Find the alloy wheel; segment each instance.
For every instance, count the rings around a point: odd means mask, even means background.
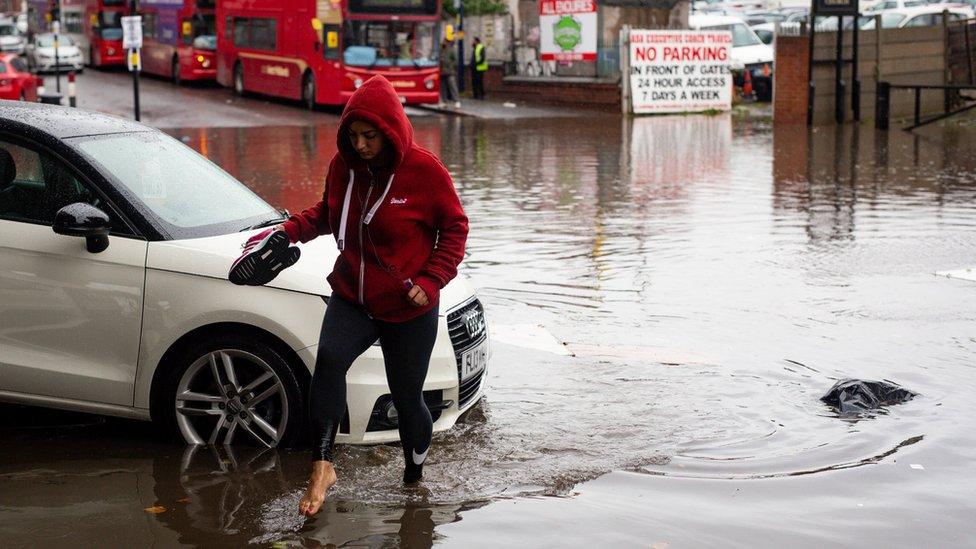
[[[194,361],[180,379],[174,397],[177,425],[184,439],[191,444],[232,444],[242,442],[254,443],[266,447],[273,447],[281,441],[288,423],[289,403],[284,384],[272,367],[256,355],[236,349],[223,349],[210,352]]]

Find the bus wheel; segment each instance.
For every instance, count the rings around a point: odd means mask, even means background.
[[[305,107],[310,110],[314,110],[316,102],[316,89],[314,76],[309,72],[304,75],[302,87],[302,102]]]
[[[174,57],[172,61],[172,68],[171,72],[173,85],[178,86],[181,84],[181,80],[180,65],[178,57]]]
[[[239,96],[243,96],[245,92],[244,85],[244,80],[243,69],[242,64],[239,62],[235,64],[233,74],[233,84],[235,93]]]

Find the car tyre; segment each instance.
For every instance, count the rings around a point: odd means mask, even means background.
[[[304,77],[302,83],[302,91],[301,96],[304,107],[309,110],[314,110],[316,103],[316,86],[314,77],[311,72],[307,72]]]
[[[245,95],[244,81],[243,68],[241,63],[237,62],[234,67],[233,74],[233,85],[236,95],[241,96]]]
[[[155,394],[153,414],[169,432],[190,444],[244,444],[267,447],[292,445],[299,439],[305,416],[305,397],[297,377],[289,364],[273,346],[260,339],[241,334],[226,333],[207,337],[186,347],[171,360],[163,374],[161,389]]]

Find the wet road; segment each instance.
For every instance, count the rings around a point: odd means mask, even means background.
[[[976,232],[976,129],[930,128],[917,135],[782,128],[720,116],[494,122],[438,117],[417,118],[417,140],[441,155],[453,175],[473,225],[464,269],[485,302],[495,347],[485,400],[454,429],[435,438],[423,491],[401,489],[397,448],[342,448],[339,459],[340,482],[322,515],[306,522],[294,514],[307,463],[303,453],[190,450],[159,439],[146,424],[58,413],[2,409],[5,451],[0,454],[0,537],[15,545],[167,545],[392,546],[668,546],[958,546],[971,545],[976,421],[970,405],[976,393],[976,284],[934,276],[936,271],[972,266]],[[276,206],[299,210],[319,197],[327,159],[335,149],[335,119],[312,125],[168,130],[228,169]],[[848,377],[893,380],[921,394],[915,401],[858,420],[839,418],[817,400],[836,379]]]

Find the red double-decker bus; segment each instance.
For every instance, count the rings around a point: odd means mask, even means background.
[[[342,105],[368,77],[379,74],[389,79],[404,103],[437,103],[439,95],[439,28],[441,1],[436,0],[217,0],[218,58],[217,81],[225,86],[232,86],[238,94],[249,92],[299,100],[310,109],[316,104]]]
[[[122,36],[121,17],[128,14],[128,0],[62,0],[61,7],[62,33],[69,35],[82,52],[86,64],[97,67],[125,64],[125,52],[122,47]]]
[[[184,80],[213,80],[216,76],[215,0],[141,0],[139,6],[143,27],[142,68],[144,72],[170,78],[177,84]]]

